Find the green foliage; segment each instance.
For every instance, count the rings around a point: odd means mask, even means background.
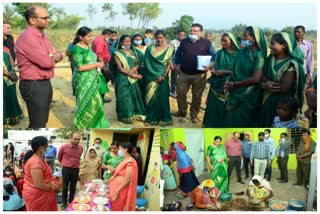
[[[93,17],[97,12],[96,8],[93,3],[89,4],[88,3],[88,7],[87,10],[86,10],[90,18],[91,28],[93,27],[92,23],[93,19]]]
[[[41,6],[47,9],[49,14],[50,15],[51,15],[50,11],[51,9],[51,5],[48,3],[12,3],[13,7],[14,5],[14,10],[20,15],[24,17],[24,14],[26,10],[29,6],[34,5]]]
[[[151,21],[157,18],[158,18],[161,13],[160,3],[124,3],[122,4],[123,10],[123,15],[128,15],[131,23],[131,28],[133,28],[133,21],[135,20],[139,21],[136,28],[141,29],[143,29],[147,27]]]
[[[244,32],[245,32],[245,27],[246,29],[247,25],[242,24],[238,24],[236,25],[231,28],[231,32],[237,37],[242,37]]]
[[[36,3],[36,6],[37,5],[47,8],[49,14],[51,18],[51,21],[49,27],[51,29],[72,29],[77,28],[81,20],[85,19],[84,18],[77,15],[67,15],[63,8],[55,8],[50,5],[51,4],[45,3]],[[21,29],[26,27],[27,26],[27,22],[25,21],[24,14],[25,10],[31,5],[35,5],[35,4],[35,3],[12,3],[11,5],[7,3],[4,7],[4,20],[5,20],[11,23],[12,27],[16,29],[19,28]]]
[[[284,28],[280,31],[282,32],[286,32],[292,34],[293,34],[294,30],[294,27],[292,26],[288,26]]]
[[[70,139],[71,135],[75,132],[81,133],[80,134],[82,139],[86,139],[90,131],[90,129],[84,129],[68,128],[58,128],[60,129],[55,129],[54,132],[59,138],[66,139]]]
[[[179,20],[176,20],[176,21],[172,23],[171,27],[166,28],[165,30],[168,36],[167,37],[172,39],[175,38],[176,34],[177,34],[178,30],[184,30],[186,34],[189,32],[190,27],[194,20],[195,19],[191,16],[187,15],[182,15]]]
[[[115,6],[111,3],[104,3],[102,7],[102,11],[105,12],[106,12],[106,14],[105,19],[107,20],[111,19],[109,20],[113,21],[115,17],[117,14],[118,13],[114,11],[113,6]]]

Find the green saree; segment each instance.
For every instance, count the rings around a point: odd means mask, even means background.
[[[18,101],[16,91],[16,83],[14,83],[6,77],[3,77],[3,125],[14,125],[19,122],[20,119],[23,119],[23,114]],[[12,70],[12,66],[10,60],[10,54],[5,51],[3,51],[3,71],[4,73],[11,72],[15,72],[13,71]]]
[[[290,56],[277,62],[276,61],[274,56],[272,55],[269,56],[264,70],[264,75],[268,80],[276,82],[280,82],[282,78],[286,72],[295,72],[296,79],[293,83],[291,89],[286,93],[271,94],[270,92],[264,91],[263,96],[261,114],[261,127],[271,127],[275,116],[277,116],[276,106],[279,101],[283,98],[288,96],[296,98],[299,102],[300,111],[302,109],[304,97],[305,77],[303,65],[304,61],[304,57],[303,53],[297,44],[295,38],[287,33],[281,32],[282,35],[288,45],[289,54]]]
[[[165,78],[165,80],[160,83],[157,83],[156,80],[164,74],[166,70],[167,65],[171,62],[173,54],[173,49],[170,47],[163,51],[158,53],[155,52],[155,46],[149,46],[146,51],[145,58],[145,64],[144,68],[145,70],[144,76],[146,85],[146,93],[145,100],[147,112],[147,117],[146,122],[153,125],[159,124],[162,126],[167,126],[172,125],[172,118],[170,113],[169,94],[169,79],[168,74]]]
[[[107,152],[104,157],[103,160],[103,164],[105,165],[112,166],[110,167],[116,168],[118,165],[123,159],[122,157],[118,156],[112,157],[109,152]],[[113,174],[110,174],[107,170],[105,171],[103,176],[104,180],[108,180],[112,175]]]
[[[143,37],[140,33],[134,33],[131,38],[132,42],[131,50],[132,49],[134,51],[137,56],[139,65],[138,74],[142,74],[140,75],[144,76],[144,66],[145,54],[147,47],[148,46],[143,46],[143,49],[139,49],[134,46],[133,42],[133,38],[137,35],[141,36],[142,39]],[[139,79],[139,84],[142,95],[142,97],[145,97],[145,82],[144,78],[140,80]],[[142,40],[142,45],[144,45],[144,41]]]
[[[143,101],[143,99],[139,85],[138,79],[134,79],[122,73],[115,68],[115,84],[116,104],[116,108],[118,120],[125,123],[132,123],[133,119],[144,121],[145,119],[145,107]],[[129,70],[133,68],[136,64],[137,59],[134,53],[131,50],[130,55],[128,55],[119,49],[114,51],[114,57],[117,57],[121,63],[124,69]]]
[[[85,71],[80,72],[79,69],[80,66],[96,63],[97,58],[89,45],[88,50],[77,45],[76,44],[72,50],[71,55],[75,65],[75,71],[77,74],[75,79],[76,99],[76,108],[75,112],[74,123],[76,128],[109,128],[109,123],[105,117],[104,110],[104,104],[99,91],[100,90],[101,78],[102,74],[97,72],[96,69]]]
[[[260,95],[259,84],[256,85],[246,86],[233,89],[228,98],[226,104],[225,127],[256,127],[257,125],[256,118],[255,118],[260,101]],[[253,72],[257,70],[263,70],[264,65],[267,54],[266,43],[263,32],[262,30],[256,27],[253,27],[256,41],[258,45],[258,49],[252,51],[248,48],[240,49],[237,53],[236,60],[231,79],[231,81],[237,82],[238,81],[243,81],[253,76]]]
[[[207,155],[210,159],[211,164],[214,168],[214,170],[210,172],[210,179],[214,181],[216,186],[220,191],[221,193],[226,192],[228,192],[228,181],[227,162],[227,155],[223,145],[218,145],[220,146],[216,147],[209,145],[207,149]],[[224,161],[220,163],[219,162],[220,159],[224,159]]]
[[[207,99],[206,109],[203,121],[203,128],[216,128],[224,126],[225,108],[225,102],[226,96],[223,89],[225,83],[230,76],[231,75],[216,76],[212,74],[209,80],[210,87]],[[216,71],[223,70],[228,70],[232,71],[235,61],[236,54],[239,47],[236,37],[231,33],[227,33],[231,39],[235,47],[235,52],[230,52],[224,49],[219,50],[217,53],[214,65]]]

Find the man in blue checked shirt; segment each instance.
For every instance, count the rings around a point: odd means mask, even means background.
[[[271,161],[269,165],[268,163],[266,170],[264,174],[264,178],[266,178],[268,182],[269,181],[271,180],[272,168],[272,162],[274,158],[275,154],[275,142],[273,138],[271,138],[271,131],[270,129],[266,129],[264,130],[265,136],[265,142],[269,145],[270,149]]]
[[[45,159],[48,164],[50,167],[52,171],[52,173],[54,173],[55,163],[56,156],[57,154],[57,150],[55,146],[53,146],[51,139],[50,141],[49,139],[48,144],[49,145],[45,153]]]
[[[250,158],[250,162],[252,166],[254,162],[254,175],[258,175],[262,177],[263,177],[264,173],[266,169],[267,165],[271,163],[271,158],[270,147],[264,140],[264,136],[265,136],[264,132],[260,132],[258,135],[259,139],[259,142],[254,143],[252,146],[252,148]]]
[[[244,140],[242,142],[242,155],[243,161],[245,172],[245,179],[249,178],[249,166],[250,166],[252,178],[254,175],[254,169],[252,165],[250,165],[250,158],[252,147],[252,143],[254,143],[250,140],[250,136],[249,134],[245,134],[244,136]]]

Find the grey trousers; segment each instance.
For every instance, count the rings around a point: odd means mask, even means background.
[[[22,97],[26,104],[28,112],[29,120],[29,124],[28,128],[45,128],[48,121],[49,115],[49,111],[52,99],[53,92],[50,80],[20,80],[19,88]]]

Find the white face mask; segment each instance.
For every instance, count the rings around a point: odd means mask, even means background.
[[[7,175],[10,175],[11,173],[12,172],[5,171],[6,176]]]
[[[269,134],[265,134],[265,136],[267,139],[270,135]]]
[[[122,157],[124,157],[124,154],[122,150],[120,148],[118,151],[118,155]]]
[[[96,144],[94,145],[96,149],[99,149],[100,148],[100,144]]]
[[[281,143],[283,143],[287,140],[284,138],[283,138],[281,139]]]

